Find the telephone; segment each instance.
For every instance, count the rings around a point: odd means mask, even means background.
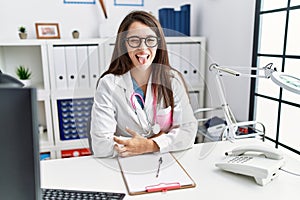
[[[276,149],[263,145],[249,145],[245,146],[241,146],[234,149],[230,151],[225,153],[226,157],[222,161],[215,164],[215,166],[227,171],[235,173],[254,177],[257,184],[263,186],[270,182],[278,176],[278,171],[284,164],[284,158],[282,154]]]

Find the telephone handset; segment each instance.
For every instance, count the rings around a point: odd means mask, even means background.
[[[284,164],[284,156],[280,153],[278,149],[271,148],[264,145],[244,145],[246,146],[241,146],[234,149],[225,153],[226,157],[221,161],[215,164],[218,167],[224,170],[239,174],[241,174],[249,176],[253,176],[258,184],[263,186],[271,181],[278,176],[278,171]]]

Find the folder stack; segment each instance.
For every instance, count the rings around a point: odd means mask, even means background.
[[[71,45],[69,46],[54,46],[53,51],[53,56],[55,75],[55,85],[56,89],[72,89],[76,88],[87,89],[91,88],[92,89],[96,88],[96,83],[100,75],[99,52],[97,45]]]
[[[190,4],[186,4],[181,6],[179,11],[177,11],[173,8],[163,8],[159,9],[159,20],[161,24],[164,29],[164,32],[165,36],[190,36]]]

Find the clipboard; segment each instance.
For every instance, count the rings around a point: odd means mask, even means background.
[[[134,195],[145,194],[155,192],[165,192],[171,190],[190,188],[197,186],[194,181],[182,166],[177,160],[171,153],[166,153],[162,154],[158,153],[154,153],[152,154],[145,154],[129,157],[121,158],[123,157],[118,157],[118,161],[125,184],[129,195]],[[159,168],[159,159],[162,158],[162,162]]]

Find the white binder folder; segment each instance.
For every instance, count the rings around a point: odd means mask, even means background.
[[[68,88],[71,89],[75,88],[76,83],[77,79],[77,59],[76,46],[69,46],[65,47],[66,62],[67,70],[67,76]]]
[[[77,46],[77,56],[78,74],[78,87],[81,88],[89,88],[89,75],[88,54],[88,50],[87,46]]]
[[[189,79],[191,83],[191,85],[199,85],[203,79],[202,77],[201,79],[201,75],[199,71],[200,61],[201,53],[200,55],[201,50],[200,52],[201,45],[199,48],[199,44],[195,43],[193,44],[189,44],[189,48],[190,66],[189,75]],[[204,76],[203,74],[202,76]]]
[[[182,44],[181,43],[180,48],[181,68],[181,72],[188,86],[191,86],[192,84],[191,80],[190,79],[190,74],[192,70],[192,67],[190,61],[190,54],[191,54],[189,46],[191,45],[189,44]]]
[[[99,58],[98,46],[88,46],[89,64],[90,80],[90,84],[91,88],[96,88],[96,84],[99,77],[100,77],[100,73]]]
[[[114,48],[115,48],[115,45],[113,44],[108,44],[106,49],[105,50],[105,60],[103,68],[103,71],[106,71],[108,68],[111,62],[112,57]]]
[[[168,44],[168,49],[170,61],[171,68],[172,67],[176,69],[182,73],[181,69],[180,52],[180,44]]]
[[[169,61],[169,62],[172,67],[173,61],[173,53],[172,44],[167,44],[167,48]]]
[[[64,47],[54,47],[53,50],[53,56],[55,75],[55,83],[56,89],[67,89],[67,83],[66,70],[65,55],[65,51]]]

